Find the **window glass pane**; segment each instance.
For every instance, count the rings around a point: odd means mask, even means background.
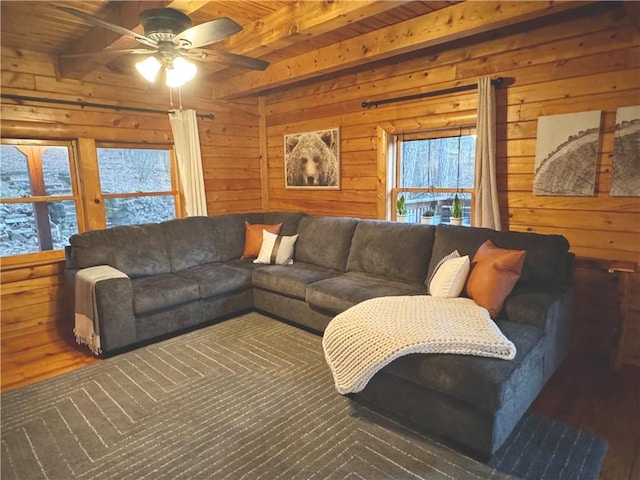
[[[401,165],[402,171],[401,186],[409,188],[414,187],[428,187],[433,186],[441,188],[472,188],[475,168],[475,135],[464,135],[466,136],[418,140],[401,141]]]
[[[173,196],[152,196],[150,197],[124,198],[110,198],[104,200],[106,216],[107,227],[120,226],[159,222],[175,218],[175,204]]]
[[[62,249],[69,244],[69,237],[79,232],[78,231],[76,208],[76,204],[72,199],[66,201],[48,202],[47,205],[51,228],[51,235],[53,243],[53,249]]]
[[[36,226],[33,203],[14,203],[12,204],[0,204],[0,255],[4,256],[37,252],[40,250]]]
[[[43,149],[41,156],[41,160],[44,179],[45,191],[46,195],[72,195],[71,175],[69,161],[69,150],[65,147],[50,146]]]
[[[98,148],[97,150],[101,188],[103,193],[159,192],[172,190],[169,156],[169,150],[105,148]]]
[[[17,198],[31,195],[31,190],[28,167],[27,158],[17,147],[10,145],[0,145],[0,198]]]

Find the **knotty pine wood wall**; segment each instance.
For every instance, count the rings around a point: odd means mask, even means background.
[[[384,197],[385,172],[380,160],[377,138],[381,129],[389,132],[475,123],[477,92],[454,94],[366,109],[361,108],[361,101],[406,95],[473,83],[482,75],[501,76],[511,79],[513,85],[497,90],[497,164],[503,227],[509,230],[564,234],[571,243],[571,249],[577,256],[639,262],[640,198],[609,197],[613,133],[617,107],[640,104],[640,41],[638,29],[619,6],[608,4],[599,6],[550,26],[530,25],[528,31],[521,28],[498,38],[486,37],[454,48],[429,50],[416,57],[362,72],[341,76],[270,94],[263,99],[268,172],[265,183],[267,208],[271,210],[303,210],[313,214],[346,215],[384,219],[385,212],[379,198]],[[537,197],[532,194],[538,116],[584,111],[602,110],[602,132],[594,197]],[[287,190],[284,186],[283,134],[325,129],[340,126],[341,144],[341,191]],[[616,277],[581,265],[576,271],[577,286],[574,348],[607,355],[616,337]],[[632,323],[624,345],[624,361],[640,365],[640,308],[638,304],[638,275],[633,275],[632,287],[636,300],[632,302]]]
[[[3,370],[15,372],[14,364],[28,365],[34,355],[51,354],[60,350],[59,343],[72,343],[73,318],[65,299],[62,252],[54,252],[28,256],[6,257],[0,266],[0,320]],[[212,102],[213,94],[206,82],[194,82],[183,88],[183,108],[196,108],[199,113],[214,113],[215,120],[198,119],[209,214],[258,210],[262,209],[261,196],[257,100],[253,99],[230,102]],[[3,99],[1,111],[2,120],[0,134],[6,138],[67,139],[87,138],[97,141],[159,143],[172,144],[172,136],[168,116],[39,103],[22,105]],[[169,94],[165,87],[151,87],[136,75],[117,75],[105,70],[90,75],[82,82],[74,80],[57,80],[52,58],[38,53],[1,48],[1,85],[3,94],[9,94],[163,109],[169,108]],[[53,356],[50,363],[51,371],[60,372],[86,357],[82,350],[65,356]],[[19,384],[25,379],[2,374],[2,389]],[[23,374],[36,378],[47,377],[48,371],[27,371]]]

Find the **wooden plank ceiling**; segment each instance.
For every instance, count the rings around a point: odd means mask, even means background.
[[[386,60],[397,56],[524,22],[554,15],[591,2],[499,2],[335,0],[300,1],[254,0],[199,1],[195,0],[149,1],[73,1],[69,2],[5,1],[0,2],[2,47],[17,50],[26,50],[50,55],[57,65],[60,77],[80,80],[94,70],[105,69],[117,74],[134,75],[133,64],[141,57],[133,55],[103,55],[72,57],[66,55],[141,47],[137,42],[98,26],[89,25],[81,19],[60,10],[55,6],[69,6],[128,29],[143,33],[138,13],[149,8],[171,7],[182,11],[190,16],[194,25],[222,17],[229,17],[242,26],[243,31],[205,48],[260,58],[271,63],[265,72],[257,72],[210,62],[199,62],[199,77],[218,82],[221,97],[232,97],[258,93],[350,68],[362,67],[373,61]]]

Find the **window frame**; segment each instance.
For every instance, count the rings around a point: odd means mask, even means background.
[[[397,211],[395,207],[398,197],[404,193],[444,193],[452,196],[457,193],[470,195],[470,202],[473,207],[475,192],[475,188],[463,187],[454,188],[450,187],[437,187],[433,186],[423,187],[404,187],[400,185],[402,178],[402,141],[423,140],[429,140],[441,138],[456,138],[460,136],[476,135],[476,125],[465,125],[463,126],[432,128],[427,128],[419,130],[401,131],[389,133],[388,142],[388,153],[390,157],[388,164],[391,170],[389,178],[390,187],[389,191],[391,208],[391,220],[397,221]],[[473,224],[473,216],[471,210],[470,220],[472,226]]]
[[[96,165],[98,181],[100,186],[99,194],[103,208],[103,214],[106,226],[107,219],[104,207],[104,200],[120,198],[136,198],[166,196],[172,196],[174,199],[174,218],[179,218],[186,215],[185,211],[183,195],[175,152],[174,145],[165,143],[144,143],[144,144],[129,142],[124,143],[112,142],[96,141],[95,145],[96,149]],[[164,191],[142,192],[110,193],[103,192],[100,178],[98,152],[100,148],[126,149],[135,150],[166,150],[169,154],[169,162],[171,186],[171,190]]]
[[[50,233],[51,223],[48,217],[47,203],[66,201],[73,201],[75,205],[77,230],[81,232],[86,230],[84,203],[82,199],[79,175],[78,158],[78,150],[76,142],[72,140],[0,138],[0,145],[13,146],[17,147],[24,146],[30,149],[37,148],[41,150],[38,154],[37,158],[23,152],[27,158],[28,173],[30,180],[30,188],[33,189],[33,176],[38,175],[36,184],[42,188],[46,187],[42,164],[42,151],[47,147],[66,147],[68,152],[71,194],[67,195],[33,195],[18,197],[0,198],[0,203],[11,204],[34,204],[34,213],[35,227],[38,237],[39,251],[9,255],[2,255],[3,264],[9,259],[19,258],[20,262],[37,262],[40,258],[55,259],[64,258],[64,249],[53,248],[53,243],[50,248],[42,248],[43,240],[41,228],[44,224],[43,215],[47,215],[47,229]],[[37,165],[32,164],[37,161]]]

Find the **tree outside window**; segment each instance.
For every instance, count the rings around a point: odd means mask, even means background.
[[[448,223],[451,216],[451,206],[456,193],[463,204],[463,225],[470,225],[475,167],[475,132],[469,128],[459,129],[453,130],[422,131],[394,135],[391,140],[395,146],[392,150],[395,155],[395,179],[393,191],[392,206],[400,195],[404,195],[409,222],[419,223],[423,213],[432,212],[436,213],[436,222]]]
[[[24,141],[14,141],[9,144],[4,141],[0,148],[0,256],[32,253],[43,251],[61,249],[68,244],[68,238],[78,232],[77,192],[72,157],[73,150],[70,143],[60,142],[47,142],[48,144]]]
[[[177,190],[174,186],[173,161],[171,149],[163,148],[140,148],[98,147],[97,151],[100,181],[107,227],[148,223],[165,221],[176,217],[176,204]]]

